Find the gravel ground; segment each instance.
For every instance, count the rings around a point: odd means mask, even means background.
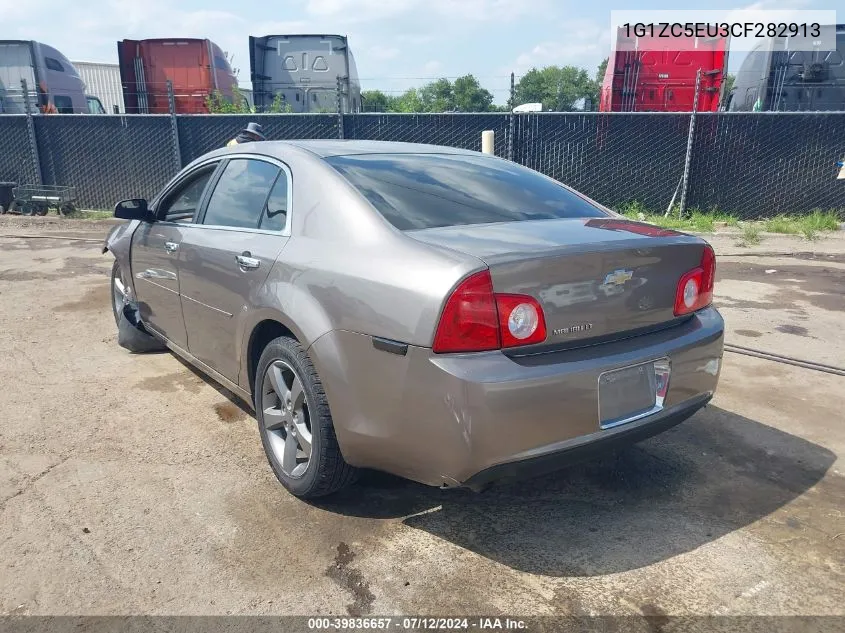
[[[0,614],[674,614],[845,614],[845,483],[841,458],[845,451],[841,395],[845,378],[727,353],[720,388],[712,405],[681,426],[623,452],[518,485],[501,486],[482,494],[431,489],[384,475],[368,474],[359,485],[326,502],[308,504],[290,497],[274,479],[262,452],[254,418],[224,391],[168,354],[132,355],[118,347],[109,304],[108,275],[112,260],[84,238],[100,239],[111,223],[2,217],[0,221],[0,529]],[[710,236],[720,256],[716,300],[727,320],[729,343],[845,366],[845,238],[840,234],[816,242],[769,236],[758,246],[741,249],[731,235]]]

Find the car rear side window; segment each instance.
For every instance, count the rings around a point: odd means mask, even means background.
[[[232,159],[226,166],[211,195],[202,224],[242,228],[258,228],[264,207],[280,169],[276,166],[263,161],[247,159]]]
[[[472,224],[580,217],[607,217],[599,208],[555,181],[522,166],[484,156],[445,154],[372,154],[328,157],[324,159],[344,176],[392,225],[401,230],[410,230]]]
[[[260,222],[259,228],[268,230],[281,231],[285,229],[288,207],[288,181],[286,172],[282,171],[278,176],[267,201]]]

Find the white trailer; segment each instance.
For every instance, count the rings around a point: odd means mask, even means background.
[[[79,73],[86,86],[86,95],[98,99],[106,113],[110,114],[117,113],[125,113],[125,110],[119,65],[115,63],[109,63],[74,61],[73,64]],[[89,100],[92,108],[96,106]],[[90,113],[96,113],[92,109]]]

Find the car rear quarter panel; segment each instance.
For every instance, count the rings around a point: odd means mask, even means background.
[[[306,349],[330,331],[339,330],[382,337],[413,345],[430,346],[442,304],[446,296],[461,278],[485,266],[479,259],[450,249],[423,244],[406,236],[392,227],[333,169],[323,161],[303,152],[293,152],[284,159],[291,169],[293,184],[291,237],[274,265],[264,286],[251,302],[242,320],[240,386],[249,390],[248,343],[254,328],[265,319],[276,320],[289,329]]]
[[[483,265],[479,261],[464,257],[441,256],[422,248],[408,248],[386,244],[376,251],[349,244],[333,244],[301,237],[291,239],[283,251],[249,313],[243,329],[245,348],[254,327],[267,318],[277,320],[291,330],[303,346],[308,348],[327,333],[337,330],[390,339],[411,345],[430,346],[444,298],[460,278]],[[240,374],[245,381],[248,374],[243,366]]]

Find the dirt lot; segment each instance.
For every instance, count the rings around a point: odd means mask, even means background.
[[[0,614],[605,614],[845,614],[845,433],[842,399],[845,378],[727,353],[720,388],[713,405],[670,432],[611,457],[518,485],[499,487],[481,495],[432,489],[375,474],[333,500],[310,505],[292,498],[276,483],[262,452],[254,418],[215,386],[168,354],[131,355],[118,347],[109,304],[109,255],[100,255],[98,243],[20,235],[102,236],[107,224],[0,218],[0,565]],[[814,242],[769,236],[755,248],[738,248],[731,236],[712,238],[720,256],[717,300],[728,322],[728,342],[832,364],[845,364],[845,235]]]

